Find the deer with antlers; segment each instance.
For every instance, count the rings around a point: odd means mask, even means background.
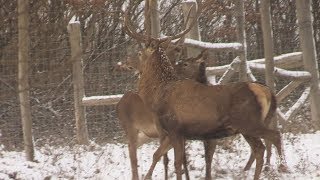
[[[126,30],[129,35],[137,40],[145,42],[146,47],[143,51],[145,64],[138,85],[138,93],[145,106],[149,108],[155,120],[155,128],[159,130],[161,142],[160,146],[155,153],[152,165],[150,169],[151,171],[159,159],[168,149],[172,145],[174,149],[175,165],[177,179],[181,179],[181,168],[185,151],[184,146],[185,140],[190,139],[208,140],[209,139],[218,139],[241,133],[250,146],[256,163],[254,179],[259,179],[263,165],[263,158],[265,147],[262,142],[261,138],[268,140],[276,147],[280,159],[284,160],[280,131],[272,130],[266,126],[275,114],[276,106],[276,102],[274,94],[265,86],[259,83],[245,82],[232,83],[225,85],[218,85],[208,86],[192,80],[178,80],[177,75],[164,50],[170,40],[179,38],[189,31],[191,26],[182,32],[175,36],[156,39],[132,31],[131,25],[127,21],[128,17],[126,14],[125,19]],[[284,163],[280,165],[286,167]]]
[[[116,109],[117,113],[120,123],[125,131],[126,135],[128,139],[129,149],[129,154],[131,162],[132,175],[132,179],[138,179],[137,161],[136,152],[138,147],[143,144],[147,142],[151,138],[159,138],[158,132],[156,128],[154,115],[150,109],[146,107],[139,95],[133,92],[127,92],[121,99],[117,105]],[[205,65],[201,58],[204,52],[203,50],[197,57],[185,59],[183,62],[181,60],[176,62],[174,67],[178,73],[180,79],[194,79],[200,82],[207,83],[205,72]],[[145,57],[139,52],[135,58],[130,57],[127,61],[121,64],[122,68],[137,71],[141,74],[143,73],[142,71],[143,63],[142,61]],[[182,45],[172,44],[166,51],[169,55],[171,62],[175,62],[176,60],[180,58]],[[168,158],[166,153],[163,155],[164,159],[165,179],[169,178],[168,177]],[[186,162],[185,160],[184,165],[186,179],[189,179],[189,175]],[[211,168],[211,161],[210,166]]]

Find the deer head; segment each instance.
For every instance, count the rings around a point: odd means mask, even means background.
[[[151,37],[150,33],[151,23],[149,19],[150,18],[146,18],[145,26],[146,30],[145,28],[147,34],[146,35],[138,33],[135,31],[129,17],[129,10],[131,9],[130,5],[124,13],[124,29],[128,35],[136,40],[141,43],[144,43],[146,48],[145,48],[143,53],[148,56],[150,56],[154,51],[158,51],[160,47],[162,50],[166,50],[169,46],[172,40],[183,38],[185,34],[187,34],[192,28],[200,14],[202,8],[201,4],[199,0],[197,0],[198,4],[198,10],[197,8],[196,18],[194,18],[189,27],[184,30],[181,32],[173,36],[168,36],[160,38],[157,38]],[[188,14],[186,22],[187,21],[189,21],[190,17],[191,7]],[[149,10],[146,10],[145,13],[146,17],[148,17]]]
[[[203,58],[207,52],[205,48],[197,57],[186,58],[188,59],[182,59],[176,62],[174,66],[174,68],[181,79],[194,79],[199,82],[202,83],[207,84],[206,68],[206,64]]]

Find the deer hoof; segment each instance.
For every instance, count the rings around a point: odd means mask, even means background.
[[[264,171],[269,172],[271,168],[270,169],[270,165],[266,165],[264,168]]]
[[[279,172],[286,173],[290,173],[290,172],[287,166],[282,164],[281,164],[278,169]]]

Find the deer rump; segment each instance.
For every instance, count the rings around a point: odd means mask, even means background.
[[[156,111],[161,125],[164,130],[172,130],[188,139],[198,139],[202,140],[223,138],[229,136],[239,133],[247,134],[249,132],[253,133],[257,131],[257,127],[265,126],[263,121],[269,121],[274,112],[276,105],[276,101],[274,96],[267,87],[257,83],[242,82],[232,83],[225,85],[219,85],[209,86],[190,80],[183,80],[167,84],[166,90],[161,93],[159,99],[161,99],[160,103],[154,105]]]

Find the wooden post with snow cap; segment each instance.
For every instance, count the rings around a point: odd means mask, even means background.
[[[82,64],[82,53],[81,40],[80,23],[77,21],[70,21],[68,27],[69,37],[71,49],[71,62],[73,67],[72,72],[74,92],[75,119],[76,121],[76,132],[77,142],[80,144],[87,144],[89,143],[87,126],[86,123],[85,112],[85,108],[83,104],[82,103],[82,98],[85,96],[84,91],[83,67]]]
[[[246,81],[248,80],[247,71],[247,46],[246,42],[245,25],[245,20],[244,1],[242,0],[235,0],[235,10],[237,25],[237,34],[238,42],[242,44],[242,50],[240,53],[240,59],[239,78],[240,81]]]
[[[311,110],[312,120],[315,127],[320,131],[320,101],[319,78],[319,73],[317,61],[315,43],[314,39],[314,35],[312,27],[311,0],[296,0],[297,16],[298,20],[299,34],[301,47],[303,55],[303,61],[305,69],[311,74],[311,93],[310,91]]]
[[[197,8],[198,10],[197,3],[195,0],[185,0],[183,1],[182,2],[182,8],[184,16],[184,22],[187,24],[184,26],[189,27],[190,25],[194,20],[194,18],[198,18],[196,16]],[[199,29],[198,21],[196,21],[193,26],[191,30],[187,33],[185,37],[188,38],[201,41],[201,39]],[[188,57],[193,57],[197,56],[197,52],[199,52],[199,51],[193,48],[187,48],[187,51]],[[189,10],[190,10],[190,14],[188,22],[186,22],[188,16]],[[191,8],[191,11],[190,9]]]

